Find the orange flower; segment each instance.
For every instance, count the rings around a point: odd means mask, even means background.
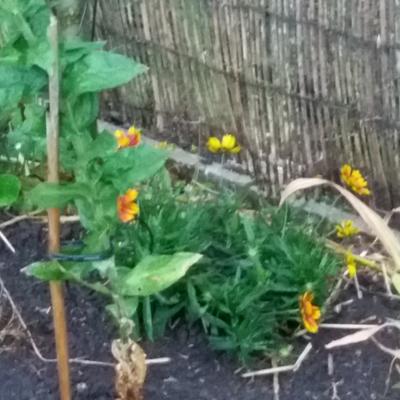
[[[370,190],[368,188],[368,183],[358,169],[354,169],[348,164],[344,164],[341,169],[340,174],[341,181],[347,186],[354,192],[362,196],[363,195],[367,196],[371,194]]]
[[[317,333],[319,328],[319,321],[321,317],[321,312],[318,306],[313,305],[314,296],[311,291],[306,291],[299,299],[299,303],[300,311],[304,327],[308,332],[313,333]]]
[[[119,149],[123,148],[134,147],[135,147],[139,145],[141,141],[141,131],[135,127],[131,126],[128,131],[118,130],[114,131],[114,135],[117,140]]]
[[[118,218],[124,223],[127,223],[135,219],[139,213],[139,207],[136,201],[139,192],[135,189],[129,189],[124,195],[118,196],[117,201]]]

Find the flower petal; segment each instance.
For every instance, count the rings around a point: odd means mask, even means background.
[[[223,136],[221,144],[223,150],[230,151],[236,147],[236,139],[234,135],[230,134],[227,134]]]
[[[221,141],[216,137],[209,137],[207,144],[207,147],[210,152],[215,153],[219,152],[221,149]]]
[[[135,201],[137,198],[139,193],[138,192],[136,189],[129,189],[125,194],[124,198],[125,197],[128,201]]]

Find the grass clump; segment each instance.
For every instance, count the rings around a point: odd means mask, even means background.
[[[256,207],[244,196],[227,190],[218,195],[202,191],[191,185],[174,187],[162,180],[155,180],[140,203],[141,215],[139,224],[121,227],[116,238],[124,252],[117,252],[118,263],[125,265],[134,265],[147,254],[166,254],[189,251],[203,254],[203,259],[193,267],[184,279],[165,291],[142,302],[142,318],[138,317],[138,323],[142,322],[145,332],[151,338],[162,334],[168,321],[178,313],[184,313],[190,322],[200,321],[214,348],[237,353],[244,361],[253,355],[263,353],[272,354],[290,341],[291,334],[299,327],[300,317],[298,302],[299,296],[306,291],[313,291],[317,304],[323,304],[328,294],[339,265],[338,260],[327,250],[310,225],[290,208],[280,209],[266,205]]]

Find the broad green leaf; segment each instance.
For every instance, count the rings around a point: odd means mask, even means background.
[[[73,125],[79,132],[84,130],[91,126],[96,120],[98,116],[99,112],[99,96],[95,93],[86,93],[79,96],[69,105],[71,108],[71,114],[68,118],[73,119]]]
[[[124,149],[116,152],[106,159],[103,166],[103,170],[104,176],[111,180],[116,187],[122,191],[133,185],[135,185],[152,177],[163,167],[168,157],[168,153],[164,151],[142,143],[139,147]]]
[[[87,199],[92,197],[93,195],[87,185],[80,183],[61,184],[47,183],[41,183],[29,192],[29,201],[34,205],[43,209],[55,207],[62,207],[76,199]]]
[[[122,295],[135,296],[148,296],[159,292],[167,288],[184,276],[190,267],[201,259],[202,255],[195,253],[187,253],[183,252],[172,255],[147,256],[128,274],[124,278],[119,289]]]
[[[94,51],[100,51],[104,46],[106,42],[89,42],[73,39],[61,43],[60,50],[60,55],[61,63],[65,66],[72,64],[76,62],[80,59]]]
[[[0,63],[0,89],[11,89],[11,88],[15,90],[22,87],[25,95],[31,93],[35,92],[43,88],[47,83],[47,77],[46,73],[42,70],[34,66],[32,67],[27,67]]]
[[[36,262],[31,264],[24,268],[24,273],[29,276],[32,276],[40,280],[45,281],[57,281],[69,279],[68,278],[62,268],[58,261],[52,260],[54,261],[46,261]]]
[[[0,207],[8,206],[15,202],[18,198],[21,187],[20,181],[16,176],[5,174],[0,175]]]
[[[92,160],[96,158],[103,159],[116,153],[117,148],[117,144],[115,139],[110,135],[106,133],[101,133],[92,141],[88,147],[85,152],[80,158],[80,162],[86,164]]]
[[[119,86],[128,82],[136,76],[146,71],[147,67],[131,59],[119,54],[103,51],[99,51],[91,53],[79,60],[70,68],[65,71],[64,90],[66,94],[79,95],[83,93],[98,92],[106,89],[110,89]]]

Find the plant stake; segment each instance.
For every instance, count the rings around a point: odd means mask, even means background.
[[[52,15],[50,21],[48,32],[53,58],[49,81],[49,111],[46,116],[47,138],[48,172],[48,183],[58,183],[59,179],[59,87],[60,83],[59,70],[58,31],[58,23],[56,17]],[[50,288],[57,357],[60,395],[60,400],[70,400],[71,396],[69,367],[68,344],[67,328],[64,303],[63,287],[60,281],[51,281]],[[60,210],[52,207],[48,212],[49,252],[51,254],[59,252],[60,248]]]

